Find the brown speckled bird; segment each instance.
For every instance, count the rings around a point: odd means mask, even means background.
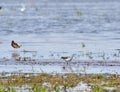
[[[15,48],[20,48],[21,46],[16,43],[17,42],[12,41],[11,44],[12,47]]]

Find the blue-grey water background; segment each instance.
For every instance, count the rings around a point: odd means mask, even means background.
[[[51,59],[56,58],[54,59],[59,59],[61,56],[76,54],[76,59],[86,60],[89,59],[102,60],[100,59],[116,60],[120,60],[119,56],[120,52],[115,49],[120,49],[120,1],[118,0],[63,0],[0,0],[0,6],[2,6],[2,9],[0,11],[0,58],[6,57],[7,58],[11,58],[13,52],[15,51],[21,55],[19,56],[25,56],[23,55],[34,57],[39,59],[42,58],[47,59],[45,58]],[[19,49],[15,49],[10,46],[12,40],[14,40],[23,46]],[[30,53],[23,53],[24,50],[30,51],[34,52],[32,54]],[[21,8],[25,5],[25,10],[21,12]]]

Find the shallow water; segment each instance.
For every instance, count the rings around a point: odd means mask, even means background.
[[[22,56],[27,55],[20,51],[26,50],[31,51],[37,51],[37,55],[36,53],[32,54],[31,53],[27,53],[28,56],[35,56],[35,58],[45,58],[51,59],[56,58],[60,58],[60,56],[69,55],[75,53],[77,54],[76,59],[84,59],[82,60],[91,59],[91,57],[92,57],[97,60],[107,59],[110,60],[120,60],[119,55],[119,51],[115,50],[120,48],[120,43],[120,32],[120,28],[119,24],[120,16],[119,17],[120,11],[120,4],[118,0],[114,2],[106,0],[105,2],[101,1],[97,2],[96,0],[93,0],[91,4],[90,0],[84,1],[59,1],[41,1],[33,0],[34,3],[33,3],[29,1],[22,0],[22,1],[13,0],[11,1],[1,0],[1,4],[2,8],[0,11],[0,54],[1,52],[0,58],[6,57],[11,59],[13,52],[20,54],[20,56]],[[16,50],[14,49],[10,46],[11,40],[14,40],[23,46],[20,49]],[[22,12],[21,10],[23,4],[24,5],[26,9]],[[92,52],[92,56],[86,56],[85,55]],[[85,44],[85,47],[82,45]]]
[[[44,60],[30,61],[22,61],[6,60],[0,60],[0,74],[2,75],[4,73],[7,75],[23,73],[28,74],[38,74],[42,73],[55,74],[66,74],[70,73],[81,74],[117,74],[115,73],[120,74],[120,63],[118,62],[115,63],[114,61],[110,63],[109,61],[107,62],[101,62],[93,61],[95,62],[90,61],[84,62],[86,61],[74,61],[70,63],[72,64],[67,65],[66,63],[61,60],[48,60],[42,59]]]

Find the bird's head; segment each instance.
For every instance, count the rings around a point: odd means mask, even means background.
[[[14,43],[14,40],[12,40],[12,43]]]

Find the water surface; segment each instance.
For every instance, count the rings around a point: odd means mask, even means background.
[[[95,58],[93,59],[103,59],[103,55],[105,54],[105,59],[108,58],[111,60],[120,60],[119,55],[119,51],[115,50],[120,48],[120,43],[120,25],[119,27],[120,21],[120,9],[120,1],[117,0],[113,2],[112,0],[108,0],[104,1],[102,0],[98,2],[97,0],[92,0],[92,2],[89,0],[85,1],[81,0],[82,1],[75,0],[77,1],[65,0],[60,1],[56,0],[55,1],[49,0],[51,1],[33,0],[35,2],[34,3],[24,0],[19,1],[15,0],[10,1],[2,0],[1,0],[1,4],[2,8],[0,11],[0,54],[1,52],[0,58],[4,57],[11,58],[11,55],[14,51],[18,53],[23,56],[25,54],[20,52],[24,50],[33,51],[37,51],[37,58],[60,58],[60,56],[65,55],[70,55],[74,53],[78,54],[77,55],[76,58],[79,59],[89,59],[89,57],[85,56],[87,53],[91,53],[92,51],[92,56],[90,56]],[[10,44],[12,40],[14,40],[23,46],[20,49],[16,50],[11,47]],[[22,12],[21,10],[23,4],[24,5],[26,9]],[[84,43],[85,47],[83,45]]]

